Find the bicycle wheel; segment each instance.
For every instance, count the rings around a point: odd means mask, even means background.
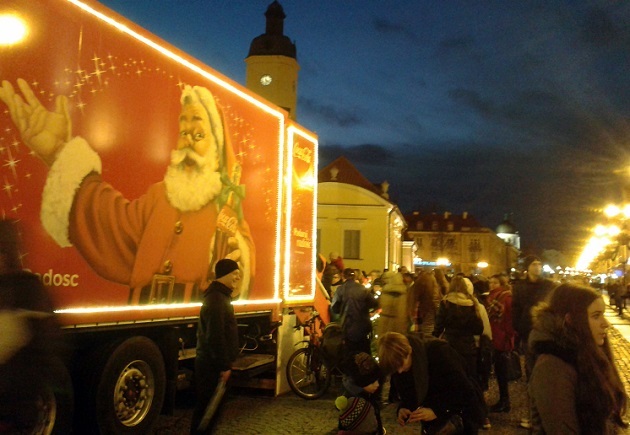
[[[286,370],[287,379],[290,387],[295,394],[304,399],[316,399],[322,396],[330,386],[331,380],[331,374],[328,368],[323,362],[319,349],[311,347],[300,349],[293,353],[289,358]]]

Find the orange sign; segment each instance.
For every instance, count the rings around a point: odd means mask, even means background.
[[[307,132],[292,125],[288,128],[289,176],[291,180],[291,189],[287,192],[290,197],[288,201],[291,205],[288,209],[288,221],[286,246],[287,266],[286,276],[288,276],[285,289],[285,301],[301,301],[313,299],[315,290],[315,273],[316,249],[314,235],[316,231],[317,143],[317,139]]]

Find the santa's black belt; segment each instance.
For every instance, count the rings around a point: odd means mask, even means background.
[[[175,282],[175,277],[170,275],[163,275],[155,274],[151,283],[144,286],[132,289],[129,300],[129,304],[133,305],[178,303],[189,302],[199,302],[199,285],[195,282]]]
[[[393,292],[385,291],[381,293],[395,298],[403,295],[403,293],[397,292]]]

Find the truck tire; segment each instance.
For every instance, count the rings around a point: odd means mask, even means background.
[[[65,435],[72,432],[73,393],[71,379],[65,366],[57,358],[45,360],[45,364],[34,366],[21,361],[20,367],[4,367],[0,372],[4,378],[0,410],[0,433],[17,433],[47,435]],[[39,363],[44,362],[36,357],[32,358]]]
[[[65,365],[59,360],[55,359],[45,371],[47,374],[45,382],[42,390],[50,397],[51,401],[47,403],[43,402],[50,412],[46,418],[52,429],[50,433],[54,435],[64,435],[72,432],[73,417],[74,399],[72,380]],[[55,423],[50,423],[52,419]]]
[[[97,425],[101,434],[124,434],[143,435],[149,433],[160,414],[164,399],[165,389],[165,371],[163,357],[157,345],[147,337],[137,336],[126,339],[116,346],[107,358],[95,391],[95,405]]]

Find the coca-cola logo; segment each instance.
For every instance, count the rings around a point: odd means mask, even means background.
[[[235,216],[231,216],[226,213],[220,213],[217,219],[217,226],[224,229],[231,234],[235,234],[237,230],[238,222],[237,218]]]
[[[294,174],[298,182],[302,183],[306,177],[313,177],[313,151],[312,146],[310,143],[303,145],[298,141],[296,141],[294,146],[293,157],[293,166]]]

